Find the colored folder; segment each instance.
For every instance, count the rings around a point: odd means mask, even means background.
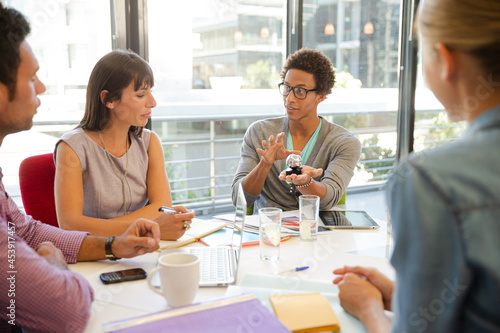
[[[192,332],[215,333],[251,332],[268,333],[280,333],[291,332],[252,294],[247,294],[234,297],[215,300],[184,307],[176,308],[152,314],[102,325],[105,332],[125,333],[140,332],[158,332],[179,333]]]

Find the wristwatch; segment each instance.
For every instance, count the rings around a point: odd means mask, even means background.
[[[112,249],[112,244],[117,236],[112,236],[107,239],[105,243],[105,250],[106,258],[110,260],[116,261],[116,260],[120,259],[113,254]]]

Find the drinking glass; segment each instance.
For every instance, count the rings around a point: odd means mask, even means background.
[[[299,206],[300,216],[299,235],[301,240],[310,241],[315,241],[317,238],[319,211],[320,201],[318,196],[314,195],[303,195],[299,197]]]
[[[259,211],[260,226],[259,228],[260,240],[259,244],[260,248],[260,257],[264,260],[278,260],[280,252],[281,232],[281,220],[282,210],[278,208],[261,208]]]

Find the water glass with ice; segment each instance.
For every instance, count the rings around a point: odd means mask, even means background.
[[[259,214],[260,226],[259,228],[260,240],[259,244],[260,248],[260,256],[262,260],[278,260],[280,252],[281,232],[281,220],[282,210],[279,208],[263,208],[259,209]]]

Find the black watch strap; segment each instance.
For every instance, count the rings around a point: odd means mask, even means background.
[[[112,236],[107,239],[105,243],[105,248],[106,258],[110,260],[116,261],[116,260],[120,259],[113,254],[112,249],[112,244],[117,236]]]

